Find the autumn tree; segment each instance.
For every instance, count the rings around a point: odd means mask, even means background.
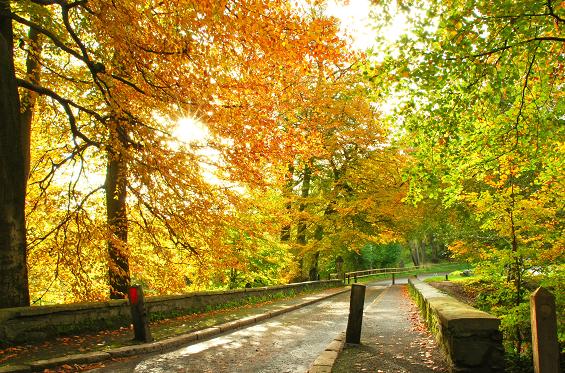
[[[391,74],[397,78],[390,86],[403,103],[395,118],[403,121],[405,146],[412,148],[417,161],[411,169],[411,195],[413,202],[428,198],[440,199],[448,208],[461,206],[475,222],[482,234],[471,233],[452,246],[453,251],[470,251],[486,265],[494,264],[506,273],[503,289],[511,289],[511,296],[506,296],[508,308],[503,324],[518,353],[522,352],[523,328],[516,328],[517,314],[524,312],[525,284],[532,271],[548,272],[559,269],[553,265],[562,265],[562,223],[563,205],[557,201],[563,200],[563,98],[559,88],[563,85],[563,5],[555,1],[513,2],[476,1],[468,2],[413,2],[414,10],[407,17],[414,30],[401,39],[397,57],[388,60]]]
[[[205,147],[216,148],[222,159],[214,162],[219,176],[227,181],[262,185],[269,178],[265,168],[279,161],[286,164],[298,154],[307,153],[304,123],[293,130],[281,125],[280,116],[295,109],[309,89],[310,80],[303,78],[318,67],[312,61],[335,61],[341,56],[333,47],[340,39],[328,29],[326,20],[308,20],[291,4],[284,1],[225,3],[116,2],[96,1],[79,2],[30,0],[18,2],[11,17],[22,40],[28,41],[27,34],[38,33],[43,39],[41,80],[29,74],[24,63],[26,56],[35,55],[35,63],[40,62],[39,53],[30,54],[31,40],[15,49],[19,57],[16,74],[23,95],[41,94],[38,113],[33,124],[34,147],[28,208],[33,273],[44,273],[42,257],[47,258],[52,269],[52,279],[41,283],[46,290],[62,276],[72,280],[75,297],[101,298],[99,282],[108,277],[113,296],[124,294],[131,277],[158,280],[158,274],[148,275],[137,262],[149,258],[156,272],[168,262],[181,272],[231,254],[222,235],[238,207],[238,195],[221,186],[204,182],[201,170],[203,160],[196,147],[179,144],[172,134],[179,116],[198,117],[208,125],[212,138]],[[100,240],[107,240],[107,252],[100,251]],[[169,277],[177,290],[183,285]],[[104,205],[106,219],[99,219]],[[109,276],[103,275],[105,261]]]
[[[286,217],[282,232],[295,241],[293,250],[300,263],[302,278],[307,273],[311,280],[317,278],[322,261],[325,265],[350,250],[357,251],[367,244],[386,241],[385,237],[394,229],[394,209],[400,201],[403,192],[402,188],[400,155],[397,149],[388,148],[386,141],[386,131],[369,99],[368,85],[359,68],[363,63],[363,59],[357,59],[357,65],[341,69],[329,67],[322,79],[318,76],[311,94],[317,105],[314,109],[289,115],[295,122],[309,124],[309,131],[304,134],[315,144],[319,144],[319,149],[308,157],[297,158],[292,164],[292,179],[287,175],[286,184],[281,188],[286,204],[284,210]],[[290,227],[294,228],[292,235],[288,235]]]

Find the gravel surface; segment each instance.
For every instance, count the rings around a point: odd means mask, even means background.
[[[375,303],[364,310],[363,326],[360,345],[347,345],[337,359],[332,372],[337,373],[353,373],[362,372],[381,373],[403,373],[407,372],[416,373],[447,372],[448,367],[443,354],[420,320],[417,309],[408,297],[405,285],[394,285],[387,289]]]

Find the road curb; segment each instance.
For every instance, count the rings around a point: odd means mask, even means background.
[[[343,348],[345,343],[345,332],[341,332],[337,337],[332,340],[325,349],[316,359],[309,368],[306,373],[330,373],[336,360]]]
[[[34,372],[67,364],[90,364],[104,361],[112,358],[125,357],[149,353],[164,351],[185,344],[209,338],[213,336],[245,326],[257,323],[265,320],[321,301],[346,292],[350,291],[349,287],[330,294],[318,297],[314,299],[307,300],[301,303],[289,306],[285,306],[276,310],[220,324],[201,330],[172,337],[159,341],[115,348],[108,350],[88,353],[67,355],[54,358],[34,361],[25,364],[13,365],[8,365],[0,368],[0,373],[23,373]]]

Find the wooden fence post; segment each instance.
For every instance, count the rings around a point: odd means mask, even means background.
[[[539,287],[530,297],[531,328],[532,330],[532,345],[534,369],[534,373],[557,373],[561,372],[560,367],[559,346],[558,348],[557,333],[556,308],[554,295],[543,287]]]
[[[134,339],[143,342],[151,342],[153,339],[150,332],[147,314],[142,287],[139,285],[129,287],[128,297],[130,305],[134,331]]]
[[[363,310],[366,286],[359,284],[353,284],[351,289],[350,302],[350,308],[347,327],[346,332],[346,342],[348,343],[359,344],[360,342],[361,331],[363,314]]]

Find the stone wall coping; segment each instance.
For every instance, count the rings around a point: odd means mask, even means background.
[[[459,331],[472,330],[474,331],[498,329],[500,323],[499,319],[485,312],[472,307],[458,300],[419,280],[415,279],[409,279],[412,286],[425,298],[429,305],[437,314],[443,325],[450,329],[456,329]]]
[[[450,365],[450,372],[469,373],[479,372],[488,373],[499,373],[504,372],[504,349],[502,343],[502,335],[499,329],[500,320],[487,313],[474,308],[443,293],[429,285],[411,277],[408,284],[414,292],[418,306],[423,315],[426,322],[435,336],[446,355]]]
[[[0,340],[16,343],[33,339],[40,340],[51,333],[75,333],[85,329],[92,330],[129,324],[131,316],[127,299],[98,302],[23,307],[0,309]],[[192,312],[223,304],[257,296],[258,297],[279,292],[289,292],[295,289],[299,292],[312,288],[322,288],[336,287],[341,284],[341,280],[326,280],[322,281],[312,281],[267,287],[196,292],[176,295],[146,297],[147,309],[148,313],[158,313],[164,316],[169,313],[173,315],[179,312]]]
[[[0,309],[0,322],[16,317],[30,317],[43,315],[47,314],[69,312],[74,312],[86,309],[90,309],[114,307],[121,307],[127,304],[127,300],[123,299],[118,300],[112,300],[100,302],[77,303],[54,305],[35,306],[25,307],[19,307]]]
[[[87,310],[118,307],[122,307],[128,304],[126,299],[120,299],[118,300],[111,300],[100,302],[92,302],[52,305],[6,308],[0,310],[0,323],[13,318],[38,316],[57,313],[74,312],[79,312],[82,310]],[[148,303],[157,303],[165,301],[178,300],[200,296],[211,296],[225,294],[257,292],[269,290],[279,290],[324,283],[341,283],[340,280],[324,280],[320,281],[311,281],[266,287],[237,289],[194,292],[183,294],[173,295],[147,296],[144,300]]]

